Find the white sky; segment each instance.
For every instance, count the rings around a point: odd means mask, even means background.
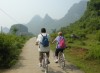
[[[75,3],[77,3],[82,0],[0,0],[0,28],[1,26],[10,28],[11,26],[12,25],[18,23],[27,24],[35,15],[39,15],[43,18],[45,15],[46,14],[47,14],[54,19],[59,19],[63,17],[67,12],[71,6]]]

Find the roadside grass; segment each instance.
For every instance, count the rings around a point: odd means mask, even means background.
[[[84,58],[86,57],[87,50],[80,48],[69,48],[71,49],[67,49],[65,52],[66,59],[71,62],[71,63],[75,65],[86,73],[100,73],[100,60],[96,60],[88,59]]]
[[[86,73],[100,73],[100,42],[96,41],[93,39],[89,40],[91,39],[87,39],[85,40],[75,40],[71,43],[68,43],[69,48],[65,51],[65,53],[67,60],[74,64],[81,69]]]
[[[87,57],[90,48],[93,46],[97,46],[95,47],[100,48],[98,45],[100,45],[97,43],[100,43],[92,40],[90,42],[89,40],[83,41],[77,41],[76,39],[76,41],[69,43],[68,44],[68,48],[64,51],[66,59],[67,60],[82,70],[86,73],[100,73],[100,59],[96,59],[88,58],[88,55]],[[55,44],[51,44],[51,48],[54,52],[55,48]]]

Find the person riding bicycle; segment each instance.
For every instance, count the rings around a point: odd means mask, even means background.
[[[41,68],[42,65],[43,53],[47,53],[46,54],[48,58],[48,65],[50,63],[49,60],[50,47],[49,46],[49,39],[50,37],[48,33],[46,33],[46,29],[45,28],[41,28],[41,32],[38,36],[36,41],[36,45],[40,46],[39,47],[38,49],[39,53],[39,63],[40,61],[39,65]],[[43,43],[43,37],[46,37],[47,38],[47,42],[45,44],[47,45],[43,46],[42,41]]]
[[[57,42],[56,46],[55,55],[55,59],[56,57],[55,62],[56,63],[58,63],[58,54],[59,52],[63,52],[63,51],[66,47],[64,35],[63,37],[62,32],[58,32],[58,36],[54,39],[52,43]],[[62,42],[63,42],[63,43],[62,44]],[[62,45],[62,46],[61,47],[61,45]]]

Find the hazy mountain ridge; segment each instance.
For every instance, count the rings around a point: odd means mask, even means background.
[[[74,22],[78,20],[79,18],[80,20],[80,18],[84,13],[86,9],[87,5],[87,1],[80,1],[80,2],[73,5],[68,12],[64,17],[58,20],[52,19],[47,13],[44,18],[42,18],[38,15],[37,15],[31,19],[31,21],[25,25],[28,27],[29,31],[33,33],[34,34],[38,34],[39,33],[41,28],[44,27],[47,29],[47,32],[52,32],[52,29],[57,29],[57,30],[61,28],[62,27],[69,25],[69,24]]]
[[[79,3],[75,3],[70,9],[68,12],[60,21],[61,22],[65,25],[67,24],[65,23],[69,24],[74,22],[78,20],[79,18],[80,20],[80,18],[84,13],[86,9],[87,5],[87,1],[80,1]]]
[[[9,33],[9,28],[5,27],[3,27],[2,30],[3,33]]]

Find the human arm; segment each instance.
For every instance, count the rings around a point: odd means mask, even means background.
[[[56,42],[55,38],[52,42],[52,43]]]
[[[35,45],[39,45],[39,36],[38,34]]]
[[[51,42],[54,43],[57,41],[57,37]]]

